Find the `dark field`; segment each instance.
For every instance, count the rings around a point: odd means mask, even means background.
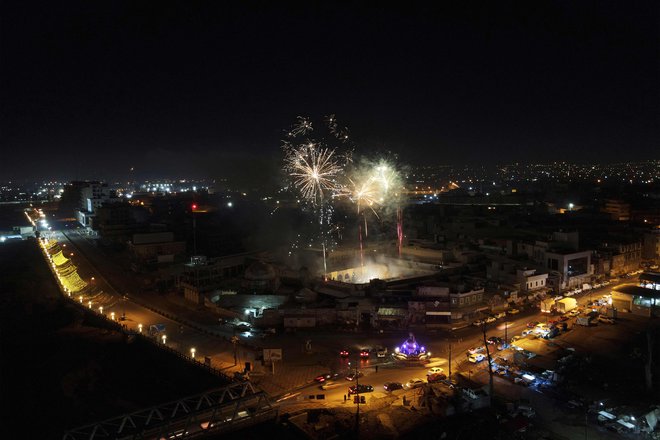
[[[94,422],[224,385],[222,380],[138,339],[131,341],[98,318],[62,297],[36,243],[31,240],[3,244],[0,248],[1,395],[7,411],[5,420],[11,420],[11,431],[21,433],[14,438],[61,438],[65,430]]]

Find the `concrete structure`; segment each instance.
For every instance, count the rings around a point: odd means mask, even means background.
[[[80,203],[79,208],[75,213],[77,221],[83,226],[94,229],[94,220],[97,210],[106,203],[112,203],[120,201],[115,192],[109,188],[107,184],[96,181],[85,182],[80,185]]]
[[[548,283],[551,284],[556,292],[560,292],[566,289],[577,287],[590,282],[593,274],[593,268],[591,264],[591,251],[585,251],[577,252],[570,250],[545,251],[545,267],[549,270],[551,275],[548,279]]]
[[[642,257],[646,260],[656,262],[660,261],[660,229],[656,229],[644,233]]]
[[[615,287],[612,291],[612,307],[620,311],[626,310],[638,315],[647,316],[660,316],[660,273],[650,272],[646,272],[640,275],[640,285],[628,284]]]
[[[246,253],[211,259],[201,256],[192,257],[190,262],[185,264],[183,272],[179,277],[177,281],[177,288],[184,293],[184,298],[201,306],[205,305],[205,297],[215,290],[220,290],[226,280],[241,276],[244,272],[247,260],[250,255]]]
[[[602,211],[609,214],[613,220],[620,221],[630,221],[630,204],[618,199],[609,199],[605,201],[605,205],[603,206]]]
[[[185,241],[175,241],[173,232],[152,232],[146,233],[133,234],[131,241],[129,243],[129,249],[135,259],[140,262],[147,263],[153,263],[174,262],[176,256],[184,255],[186,251],[186,245]]]

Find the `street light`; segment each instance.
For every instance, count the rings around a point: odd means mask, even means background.
[[[161,336],[162,342],[165,346],[167,338],[167,337],[168,336],[164,334]],[[194,359],[194,355],[193,353],[193,357]]]
[[[81,295],[80,294],[79,299],[79,300],[82,305],[83,301],[83,296]]]
[[[138,329],[139,333],[142,333],[143,328],[143,324],[139,323],[141,324],[138,324]]]
[[[99,306],[99,310],[100,314],[103,314],[103,306]]]
[[[88,306],[91,310],[92,306],[92,301],[88,301]]]
[[[194,347],[190,349],[191,357],[193,360],[195,357],[196,350]]]
[[[112,320],[114,321],[115,319],[115,312],[111,312],[111,313],[110,315]]]

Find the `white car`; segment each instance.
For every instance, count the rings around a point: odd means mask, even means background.
[[[413,378],[404,384],[404,388],[407,390],[419,387],[425,384],[424,380],[417,378]]]
[[[438,367],[431,367],[427,372],[427,376],[432,374],[436,374],[443,373],[444,371],[442,368]]]
[[[477,320],[473,322],[472,325],[477,326],[481,326],[484,322],[484,320]]]
[[[468,361],[472,363],[477,363],[482,361],[486,358],[485,357],[483,354],[479,353],[474,353],[476,354],[472,354],[468,357]]]
[[[467,350],[468,352],[468,354],[473,354],[485,351],[485,346],[477,346],[479,347],[474,347]]]
[[[496,318],[491,316],[490,316],[485,319],[486,324],[487,323],[492,323],[496,321]]]
[[[503,318],[507,315],[506,314],[505,312],[502,312],[498,313],[493,316],[498,319]]]

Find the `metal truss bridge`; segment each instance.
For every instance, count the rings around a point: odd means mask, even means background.
[[[246,381],[211,390],[192,396],[180,399],[70,430],[64,434],[63,440],[122,440],[137,439],[175,440],[193,438],[201,438],[211,433],[216,434],[243,428],[272,419],[277,418],[277,409],[272,406],[267,394],[262,391],[255,391],[251,383]]]

